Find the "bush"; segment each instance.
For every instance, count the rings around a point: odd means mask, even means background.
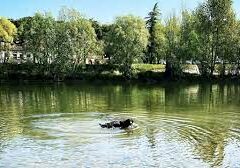
[[[89,72],[99,73],[99,74],[103,72],[109,72],[114,73],[112,72],[117,71],[119,70],[119,66],[118,65],[110,64],[97,64],[93,65],[86,65],[86,67],[84,71]]]

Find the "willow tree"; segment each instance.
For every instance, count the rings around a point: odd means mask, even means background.
[[[156,31],[156,27],[159,21],[160,13],[160,11],[158,7],[158,3],[157,2],[154,6],[153,10],[150,12],[149,13],[147,19],[146,24],[149,31],[150,36],[149,37],[149,41],[148,43],[146,56],[145,61],[148,63],[152,64],[156,60],[157,50],[156,48],[157,44],[156,44],[157,42],[156,37],[157,39]]]
[[[63,22],[64,26],[63,27],[64,31],[63,33],[64,35],[59,39],[57,40],[65,42],[63,48],[68,50],[68,57],[71,61],[73,63],[71,68],[73,73],[76,70],[77,66],[81,65],[85,65],[86,61],[87,58],[92,55],[96,54],[100,49],[99,49],[101,45],[99,44],[97,40],[97,36],[91,22],[83,17],[82,17],[80,13],[74,9],[63,8],[60,12],[59,19],[60,22]],[[65,48],[65,46],[69,47]],[[61,48],[61,46],[58,47]]]
[[[17,32],[17,29],[14,24],[7,19],[5,18],[0,17],[0,51],[4,50],[6,51],[10,50],[15,36]],[[5,59],[7,59],[8,58],[4,58],[4,59],[4,63],[6,61]]]
[[[130,78],[132,74],[132,71],[131,66],[134,62],[139,60],[143,57],[143,53],[146,49],[148,41],[148,30],[146,29],[144,20],[139,17],[134,17],[136,16],[128,15],[130,16],[117,17],[108,34],[108,36],[106,39],[107,44],[111,54],[113,63],[120,64],[122,67],[121,71],[125,77]]]

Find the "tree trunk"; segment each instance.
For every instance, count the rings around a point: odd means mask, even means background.
[[[236,72],[237,70],[236,76],[238,76],[240,72],[239,73],[240,69],[240,61],[237,61],[237,67]]]
[[[166,78],[172,78],[174,76],[173,67],[172,63],[170,61],[166,61],[165,75]]]
[[[239,73],[240,69],[240,61],[238,59],[237,62],[237,74],[236,75],[238,76],[240,72]],[[238,57],[240,57],[240,47],[238,50]]]
[[[215,55],[217,54],[214,54],[214,44],[212,44],[211,58],[211,64],[210,71],[210,75],[213,76],[213,74],[215,67]]]
[[[225,61],[223,61],[221,70],[220,75],[222,77],[226,76],[225,75],[226,65]]]
[[[211,76],[212,76],[215,69],[215,65],[216,59],[219,53],[218,54],[219,47],[218,49],[219,42],[218,44],[219,40],[219,29],[217,26],[216,35],[216,43],[213,42],[212,49],[212,55],[211,70]],[[215,48],[215,53],[214,51]],[[214,38],[214,35],[213,36]]]
[[[7,53],[5,52],[4,51],[3,59],[3,63],[6,63],[6,59],[7,55],[6,57]]]
[[[200,63],[199,69],[201,74],[201,76],[207,77],[209,75],[208,71],[208,67],[206,65],[202,60]]]

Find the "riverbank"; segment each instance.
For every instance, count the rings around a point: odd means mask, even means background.
[[[188,83],[192,84],[197,83],[240,83],[240,79],[239,77],[231,76],[227,76],[223,78],[215,76],[211,77],[204,77],[197,75],[186,74],[183,76],[173,79],[167,78],[165,77],[163,72],[146,72],[142,73],[134,74],[134,78],[130,79],[127,79],[120,75],[110,74],[100,74],[80,73],[73,77],[68,76],[64,79],[59,80],[55,80],[54,78],[47,76],[36,75],[34,76],[27,75],[11,74],[4,78],[2,76],[0,79],[0,83],[40,83],[58,83],[60,82],[67,83],[92,82],[109,83],[138,83],[153,84],[157,84],[162,83],[160,84],[169,83]]]
[[[131,79],[124,77],[119,71],[119,66],[115,65],[88,65],[83,68],[78,68],[78,71],[71,73],[59,73],[57,74],[52,71],[50,66],[49,71],[44,71],[44,66],[40,65],[36,66],[31,64],[0,64],[0,79],[1,83],[12,82],[10,81],[29,82],[68,82],[75,81],[79,82],[84,81],[94,81],[117,82],[134,82],[153,83],[176,82],[184,82],[191,83],[206,82],[210,83],[229,82],[240,82],[240,76],[229,75],[223,76],[216,75],[212,76],[202,76],[198,74],[186,72],[179,76],[172,78],[166,77],[164,73],[165,65],[157,65],[137,64],[133,65],[133,73]]]

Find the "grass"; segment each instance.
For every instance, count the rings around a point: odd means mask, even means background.
[[[136,72],[145,72],[149,71],[156,72],[164,72],[165,70],[165,65],[161,64],[133,64],[132,67]]]

